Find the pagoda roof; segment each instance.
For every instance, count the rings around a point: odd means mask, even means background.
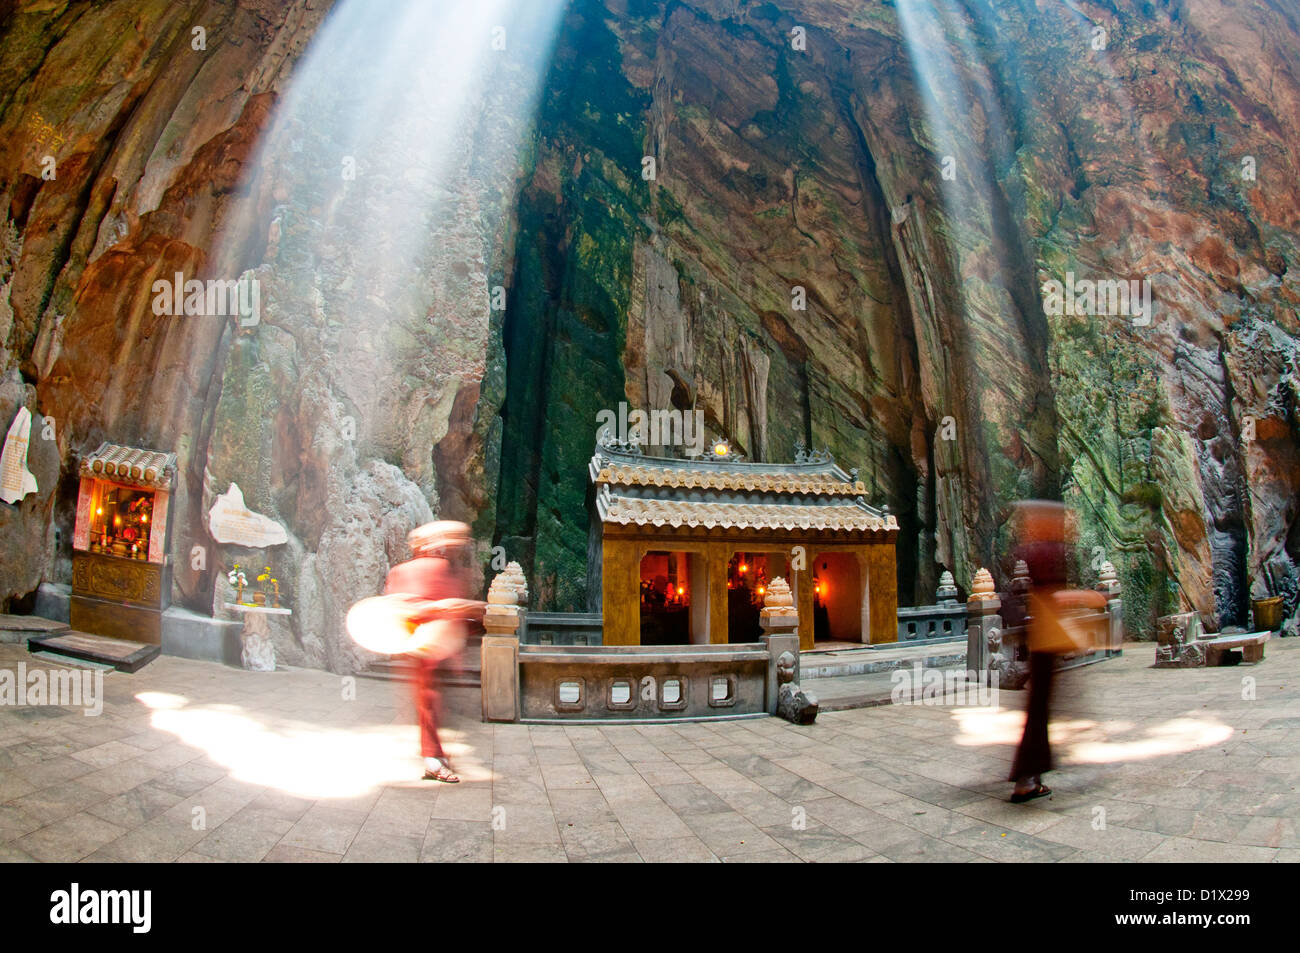
[[[857,479],[857,470],[845,472],[827,450],[809,452],[798,446],[794,463],[761,463],[741,461],[732,453],[685,459],[642,455],[636,448],[606,440],[599,443],[589,465],[590,478],[597,489],[596,506],[602,522],[629,525],[747,529],[889,531],[898,529],[897,518],[866,503],[864,484]]]
[[[79,470],[81,476],[109,480],[119,483],[163,490],[169,489],[176,478],[177,454],[137,448],[103,442],[94,452],[82,458]]]

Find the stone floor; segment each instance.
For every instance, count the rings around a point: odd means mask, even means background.
[[[249,673],[214,664],[163,657],[135,675],[107,674],[102,715],[54,707],[0,707],[0,859],[12,861],[869,861],[1297,861],[1300,848],[1300,641],[1273,641],[1263,665],[1207,670],[1152,670],[1152,645],[1128,645],[1124,657],[1062,675],[1053,739],[1063,764],[1048,777],[1055,795],[1028,805],[1009,805],[1006,773],[1022,719],[1023,693],[1003,692],[1000,707],[887,706],[823,714],[813,726],[799,728],[775,719],[635,728],[488,726],[475,720],[476,691],[456,688],[447,738],[464,784],[421,783],[403,686],[309,671]],[[0,645],[0,669],[49,667],[17,645]]]

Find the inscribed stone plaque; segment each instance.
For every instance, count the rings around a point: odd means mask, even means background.
[[[25,407],[21,407],[10,426],[0,459],[0,499],[11,504],[38,490],[37,481],[26,465],[27,454],[30,436],[31,414]]]
[[[242,492],[236,483],[232,483],[226,493],[218,497],[209,514],[209,529],[216,542],[259,548],[287,543],[287,534],[283,526],[269,517],[247,510]]]

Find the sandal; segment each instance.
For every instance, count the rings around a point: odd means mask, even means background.
[[[423,776],[422,780],[434,780],[447,783],[459,783],[459,777],[450,770],[446,765],[440,768],[435,772],[426,770]]]
[[[1040,783],[1033,790],[1021,793],[1012,793],[1010,800],[1011,803],[1023,803],[1030,800],[1049,795],[1052,793],[1051,789]]]

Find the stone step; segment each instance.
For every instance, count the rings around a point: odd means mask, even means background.
[[[892,670],[850,675],[838,675],[810,678],[801,676],[799,687],[816,695],[821,711],[840,711],[894,704],[894,691],[898,683],[894,675],[896,668]],[[966,672],[964,656],[959,665],[925,665],[926,670],[936,669],[945,672]]]
[[[115,666],[110,664],[82,659],[71,656],[42,651],[31,652],[32,657],[56,664],[71,666],[88,670],[109,672],[117,670]]]
[[[358,673],[359,677],[388,681],[408,682],[412,677],[412,663],[390,659],[384,659],[373,663],[369,669]],[[481,683],[481,672],[476,668],[466,668],[459,672],[444,675],[441,681],[443,685],[459,687],[479,687]]]
[[[964,665],[966,658],[966,645],[964,641],[935,643],[919,646],[901,646],[896,648],[878,649],[859,648],[840,650],[805,652],[800,657],[800,679],[870,674],[893,671],[900,668],[907,668],[918,662],[927,667]]]
[[[70,630],[67,623],[34,615],[20,615],[0,614],[0,643],[20,643],[35,633],[45,634]]]
[[[109,665],[119,671],[134,673],[162,653],[160,646],[90,634],[74,630],[36,636],[28,639],[28,650],[34,654],[48,654]]]

